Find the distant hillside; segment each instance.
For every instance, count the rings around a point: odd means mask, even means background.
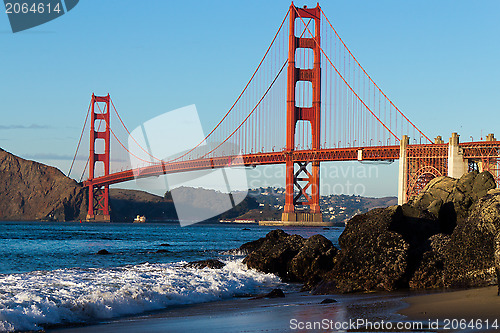
[[[148,221],[155,220],[175,220],[177,217],[172,200],[165,199],[165,198],[142,191],[137,190],[119,189],[112,188],[110,191],[110,208],[111,220],[115,222],[132,222],[137,215],[146,216]]]
[[[110,189],[110,204],[111,216],[113,221],[123,221],[127,222],[132,221],[138,215],[144,215],[148,221],[158,220],[157,221],[173,220],[177,219],[176,207],[182,206],[186,210],[190,212],[197,212],[202,215],[211,216],[214,212],[223,211],[228,208],[228,198],[226,194],[217,191],[200,188],[180,187],[172,190],[176,199],[174,207],[171,191],[167,192],[164,197],[157,196],[146,192],[133,190],[115,189]],[[211,220],[226,219],[235,218],[251,209],[255,209],[258,205],[253,198],[247,197],[237,206],[221,214],[211,218]],[[233,195],[237,197],[238,193]]]
[[[226,193],[222,193],[218,191],[204,189],[202,188],[180,187],[172,190],[172,192],[167,192],[165,197],[170,198],[174,197],[176,206],[177,208],[181,207],[185,211],[189,211],[193,213],[193,215],[199,214],[206,215],[213,215],[222,211],[223,213],[213,217],[212,220],[225,219],[230,219],[235,218],[249,211],[250,210],[258,208],[258,205],[254,198],[246,196],[245,192],[232,192],[233,202],[241,202],[231,209],[232,203]]]

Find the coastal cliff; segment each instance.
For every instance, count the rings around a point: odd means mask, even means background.
[[[61,171],[56,168],[44,165],[40,163],[23,159],[0,149],[0,220],[56,220],[61,221],[79,219],[86,206],[84,198],[85,190],[75,181],[65,176]]]
[[[82,220],[86,218],[88,201],[87,196],[88,190],[79,183],[63,174],[59,169],[36,162],[24,159],[0,149],[0,220],[27,221],[47,220],[52,221],[65,221]],[[111,216],[113,221],[131,222],[137,214],[146,215],[152,219],[175,219],[176,216],[172,201],[159,196],[140,191],[117,189],[110,189],[110,204]]]

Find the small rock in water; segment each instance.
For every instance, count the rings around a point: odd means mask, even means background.
[[[284,298],[285,296],[284,292],[281,289],[277,288],[275,289],[274,289],[270,292],[267,294],[262,294],[255,297],[251,298],[251,300],[255,300],[265,298]]]
[[[330,230],[330,228],[326,227],[324,227],[323,230]]]
[[[164,249],[160,249],[155,252],[156,253],[168,253],[169,251]]]
[[[102,249],[98,251],[97,254],[102,255],[106,255],[111,253],[105,249]]]
[[[329,298],[328,298],[324,299],[324,300],[319,303],[321,304],[325,304],[336,303],[337,301],[333,299]]]
[[[241,230],[246,231],[250,231],[250,229],[248,228],[244,228]]]
[[[195,261],[187,263],[185,267],[201,269],[206,268],[219,269],[224,267],[225,263],[215,259],[207,259],[205,260]]]
[[[284,292],[281,289],[277,288],[275,289],[274,289],[269,293],[265,295],[264,296],[264,297],[269,298],[284,298],[285,296]]]
[[[161,246],[166,247],[167,246],[171,246],[171,245],[167,243],[163,243],[158,246]]]

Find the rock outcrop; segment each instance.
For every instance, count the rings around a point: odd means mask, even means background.
[[[500,191],[494,190],[495,181],[489,172],[472,172],[459,179],[439,177],[431,181],[418,196],[410,200],[408,204],[381,209],[376,209],[355,217],[349,221],[344,232],[339,238],[340,252],[335,258],[333,269],[323,276],[323,280],[312,291],[318,293],[346,292],[376,290],[393,290],[397,288],[414,288],[473,287],[496,283],[495,266],[495,238],[500,230]]]
[[[85,217],[86,205],[84,198],[86,193],[85,189],[73,180],[67,177],[58,169],[35,162],[23,159],[0,149],[0,220],[55,220],[59,221],[72,220]]]
[[[0,149],[0,220],[6,220],[31,221],[40,220],[59,221],[84,220],[87,214],[88,191],[80,184],[65,175],[56,168],[33,161],[23,159]],[[150,219],[164,220],[177,218],[172,200],[164,199],[164,198],[141,191],[114,189],[110,189],[110,212],[112,221],[132,222],[137,214],[145,215]]]
[[[285,281],[294,282],[302,282],[306,283],[306,287],[318,282],[321,278],[321,276],[333,267],[333,259],[337,252],[337,250],[330,241],[321,235],[314,235],[307,239],[297,235],[290,235],[279,229],[269,232],[264,238],[244,244],[240,247],[240,251],[249,253],[243,262],[249,267],[268,273],[273,273],[277,275]]]
[[[496,186],[495,180],[489,172],[485,172],[479,173],[475,171],[463,175],[460,179],[445,177],[438,177],[431,180],[419,195],[409,200],[407,204],[421,211],[428,211],[443,222],[449,222],[454,219],[457,223],[462,223],[468,218],[471,207],[480,198],[487,194],[490,189],[494,189]]]
[[[274,230],[264,238],[242,245],[239,252],[249,253],[244,261],[249,267],[277,275],[285,281],[305,282],[304,288],[318,294],[379,290],[391,291],[400,288],[426,289],[437,288],[476,287],[494,284],[500,276],[500,190],[495,190],[495,180],[489,172],[471,172],[458,179],[439,177],[431,181],[418,196],[403,205],[375,209],[352,218],[339,239],[340,251],[333,247],[332,243],[319,234],[306,239],[296,235],[289,235],[281,230]]]

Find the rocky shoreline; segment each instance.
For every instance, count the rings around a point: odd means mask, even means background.
[[[297,235],[289,235],[281,230],[274,230],[263,238],[242,245],[239,250],[247,255],[244,261],[248,267],[277,275],[285,281],[303,283],[303,290],[309,290],[314,294],[326,294],[371,291],[391,291],[399,289],[430,289],[479,287],[497,284],[497,274],[500,261],[500,190],[496,188],[495,180],[489,172],[478,173],[474,171],[458,179],[447,177],[435,178],[414,198],[404,205],[375,209],[352,218],[339,239],[340,249],[335,248],[332,243],[321,235],[314,235],[307,239]]]

